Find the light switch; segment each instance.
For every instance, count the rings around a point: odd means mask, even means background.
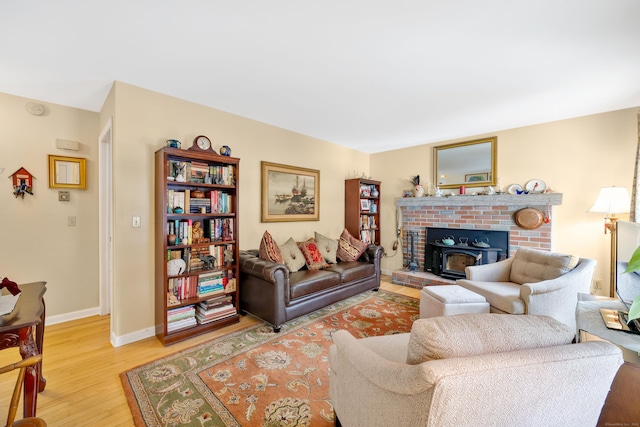
[[[134,228],[138,228],[141,227],[141,217],[139,216],[134,216],[133,218],[132,225]]]
[[[68,218],[67,225],[71,227],[75,227],[76,225],[76,216],[68,216]]]

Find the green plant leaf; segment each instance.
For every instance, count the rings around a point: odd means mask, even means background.
[[[640,318],[640,295],[638,295],[634,300],[630,307],[628,315],[628,320],[627,324],[628,324],[634,319]]]
[[[634,252],[631,258],[625,271],[625,273],[632,272],[640,270],[640,245]]]

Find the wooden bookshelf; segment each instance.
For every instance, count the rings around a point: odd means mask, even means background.
[[[235,323],[239,322],[239,296],[238,203],[239,159],[207,152],[172,148],[163,148],[155,152],[155,270],[156,282],[155,297],[156,335],[163,344],[167,345]]]
[[[345,179],[345,227],[353,236],[371,244],[380,245],[380,198],[381,182],[363,178]]]

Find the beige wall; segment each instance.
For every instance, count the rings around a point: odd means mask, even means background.
[[[553,217],[553,250],[596,259],[598,263],[595,278],[602,281],[603,293],[608,291],[610,240],[603,232],[603,215],[586,213],[597,197],[600,187],[613,185],[627,188],[631,192],[636,147],[638,142],[637,131],[637,107],[618,111],[479,135],[474,135],[461,139],[375,154],[371,156],[371,173],[374,178],[383,181],[382,219],[382,245],[390,249],[394,238],[395,198],[401,196],[403,189],[411,190],[410,177],[419,173],[423,183],[433,182],[432,153],[434,145],[469,140],[496,135],[498,139],[498,177],[505,187],[514,183],[525,184],[528,180],[536,178],[544,180],[550,188],[563,194],[563,205],[555,207]],[[401,251],[397,255],[384,260],[383,268],[390,271],[402,267]]]
[[[113,320],[115,337],[133,337],[153,330],[153,264],[153,154],[168,138],[179,138],[187,148],[198,133],[211,137],[215,149],[229,144],[233,156],[241,158],[240,185],[240,245],[242,249],[256,248],[265,228],[279,241],[310,238],[314,231],[336,237],[343,228],[344,179],[363,172],[382,182],[382,242],[390,256],[383,260],[383,268],[388,271],[402,267],[401,255],[391,256],[395,225],[395,198],[411,187],[408,179],[419,173],[425,182],[432,181],[432,145],[427,145],[369,155],[255,121],[121,83],[115,83],[100,114],[46,103],[46,114],[39,117],[28,114],[24,107],[28,99],[0,93],[0,165],[5,186],[0,195],[3,244],[0,249],[4,265],[0,274],[22,283],[39,280],[48,281],[47,316],[97,312],[99,302],[98,275],[98,136],[109,118],[113,117],[114,205],[114,271]],[[493,133],[498,136],[498,175],[505,186],[540,177],[554,190],[564,194],[564,204],[556,208],[553,219],[555,250],[598,259],[596,278],[608,283],[609,236],[602,234],[602,215],[586,213],[602,186],[616,185],[630,188],[637,140],[636,108]],[[260,223],[260,164],[262,160],[321,170],[320,222]],[[47,154],[80,156],[88,159],[88,187],[86,191],[72,190],[70,203],[57,202],[57,190],[49,189]],[[23,165],[37,177],[33,196],[27,195],[24,200],[14,198],[8,176]],[[56,138],[81,141],[81,151],[72,154],[54,147]],[[142,216],[142,228],[131,227],[132,216]],[[77,227],[67,227],[67,216],[77,217]]]
[[[0,178],[0,225],[2,240],[0,247],[0,258],[2,262],[0,277],[7,277],[19,283],[25,283],[42,280],[47,281],[47,315],[63,317],[67,313],[95,309],[99,306],[98,285],[98,260],[96,255],[98,246],[97,217],[97,150],[98,114],[53,104],[45,103],[45,113],[40,116],[31,115],[25,109],[25,105],[33,100],[0,93],[0,167],[5,169]],[[48,184],[48,154],[87,158],[87,190],[70,190],[71,198],[69,202],[58,202],[58,189],[49,189]],[[10,175],[23,166],[35,176],[33,195],[25,195],[24,199],[14,197]],[[80,142],[80,150],[76,152],[56,149],[56,139],[66,139]],[[67,226],[68,216],[76,216],[76,227]]]
[[[115,107],[113,140],[114,156],[115,231],[114,242],[115,255],[114,326],[116,335],[121,336],[153,326],[154,263],[153,206],[154,197],[153,178],[153,153],[164,146],[166,139],[174,138],[180,140],[185,148],[190,146],[194,137],[202,133],[211,139],[216,150],[223,145],[230,145],[233,157],[240,157],[240,248],[245,249],[256,248],[266,228],[279,243],[291,237],[297,240],[312,238],[314,230],[337,238],[344,226],[344,180],[355,170],[367,171],[369,159],[367,154],[231,114],[121,83],[116,83],[113,98]],[[260,223],[260,164],[262,160],[320,170],[320,222]],[[133,215],[142,216],[142,227],[134,229],[131,225]]]

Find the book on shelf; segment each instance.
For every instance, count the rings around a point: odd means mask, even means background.
[[[205,234],[209,237],[211,241],[234,241],[234,218],[216,218],[205,221]]]
[[[194,316],[175,322],[167,322],[167,330],[169,333],[178,331],[179,330],[189,328],[198,325],[195,315]]]
[[[230,302],[213,307],[207,308],[203,303],[199,303],[196,308],[196,312],[195,316],[199,324],[204,324],[227,317],[238,314],[234,305]]]

